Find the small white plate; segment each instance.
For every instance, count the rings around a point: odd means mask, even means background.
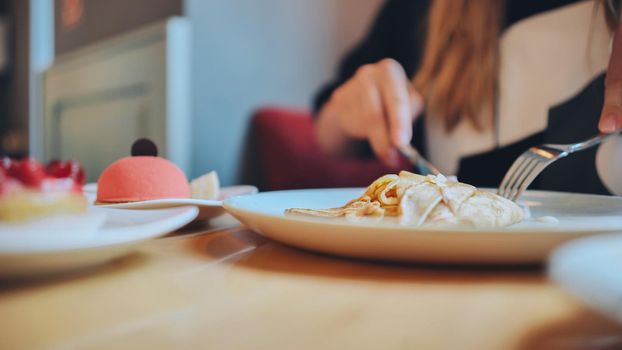
[[[622,264],[622,233],[593,236],[573,241],[562,246],[554,252],[549,261],[549,274],[552,280],[579,299],[595,310],[622,324],[622,276],[619,271]]]
[[[97,207],[124,209],[154,209],[171,208],[190,205],[199,207],[199,213],[196,220],[207,220],[222,215],[225,211],[222,206],[223,200],[231,197],[243,195],[254,194],[258,192],[257,187],[249,185],[239,185],[237,186],[222,187],[220,191],[221,195],[219,200],[207,200],[188,198],[181,198],[150,200],[133,202],[110,204],[96,204]],[[83,188],[84,193],[91,203],[95,203],[97,188],[96,183],[85,184]]]
[[[342,206],[348,201],[362,194],[363,189],[320,189],[271,192],[266,192],[255,195],[232,198],[224,201],[224,208],[252,229],[264,235],[292,246],[339,255],[386,260],[467,263],[533,263],[543,261],[554,247],[567,240],[594,233],[622,230],[622,197],[617,197],[536,191],[528,191],[523,198],[528,206],[534,218],[552,216],[558,219],[558,223],[548,223],[535,220],[528,220],[507,228],[482,230],[463,228],[419,228],[402,226],[392,217],[379,222],[351,223],[342,218],[330,219],[283,214],[286,208],[326,208]]]
[[[101,208],[90,208],[88,213],[83,217],[79,218],[72,217],[43,219],[34,223],[12,225],[4,224],[0,227],[0,277],[22,277],[54,273],[84,268],[100,264],[122,256],[134,250],[140,243],[173,231],[192,221],[198,213],[198,208],[190,206],[169,209],[149,210],[124,210]],[[99,227],[82,223],[77,226],[73,225],[83,220],[98,220]],[[72,225],[64,225],[65,220]],[[38,226],[40,230],[33,229]]]

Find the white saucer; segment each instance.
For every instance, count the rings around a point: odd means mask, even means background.
[[[450,228],[410,227],[401,225],[393,218],[387,218],[380,222],[350,222],[342,218],[331,219],[283,214],[286,208],[328,208],[341,206],[362,194],[363,189],[318,189],[288,191],[266,192],[254,195],[236,197],[224,201],[224,208],[252,229],[275,240],[301,248],[339,255],[386,260],[464,263],[534,263],[544,261],[551,250],[564,241],[595,233],[622,230],[622,197],[605,196],[537,191],[528,191],[523,198],[529,207],[533,218],[554,216],[559,222],[529,220],[504,228],[482,230],[460,227]]]
[[[583,302],[595,310],[622,324],[622,274],[620,274],[620,266],[622,266],[622,233],[595,236],[576,240],[564,245],[555,251],[549,261],[549,274],[552,280]]]
[[[24,224],[0,224],[0,277],[20,277],[56,273],[84,268],[100,264],[122,256],[134,250],[140,243],[173,231],[192,221],[198,213],[197,207],[178,207],[180,208],[152,210],[123,210],[103,208],[89,208],[89,212],[83,216],[69,217],[54,217]],[[95,222],[87,223],[83,220],[92,220]]]
[[[154,209],[173,208],[183,206],[195,206],[199,208],[199,213],[196,220],[207,220],[222,215],[225,211],[222,206],[223,200],[236,196],[254,194],[258,192],[257,187],[249,185],[239,185],[237,186],[222,187],[220,191],[221,195],[219,200],[208,200],[188,198],[179,198],[152,200],[122,203],[108,204],[98,204],[95,206],[100,207],[122,209]],[[97,190],[97,183],[85,184],[83,188],[84,193],[94,206]]]

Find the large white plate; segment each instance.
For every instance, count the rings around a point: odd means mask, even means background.
[[[249,185],[239,185],[235,186],[224,187],[220,189],[221,194],[219,200],[208,200],[188,198],[177,198],[141,201],[133,202],[110,204],[97,204],[97,207],[101,207],[123,209],[154,209],[173,208],[183,206],[195,206],[199,208],[199,213],[196,219],[205,220],[210,219],[224,214],[225,212],[222,206],[222,200],[241,195],[254,194],[258,192],[257,187]],[[90,202],[94,204],[96,199],[97,187],[97,183],[92,183],[84,186],[83,190]]]
[[[619,271],[622,264],[622,234],[608,234],[579,239],[564,245],[555,251],[549,261],[549,273],[552,279],[572,294],[589,306],[616,321],[622,324],[622,276]]]
[[[101,208],[90,208],[83,218],[67,218],[72,225],[58,224],[64,219],[53,221],[41,221],[38,225],[42,230],[33,229],[32,225],[28,228],[24,226],[3,226],[0,236],[0,277],[22,277],[36,275],[55,273],[89,267],[106,262],[135,250],[137,246],[145,241],[173,231],[192,221],[198,213],[197,207],[179,207],[181,208],[150,210],[125,210]],[[102,224],[95,227],[78,221],[82,220],[98,220]]]
[[[523,198],[530,209],[533,217],[553,216],[559,220],[557,224],[529,220],[507,228],[487,230],[464,229],[418,228],[400,226],[396,220],[386,219],[379,223],[368,222],[354,223],[341,219],[327,219],[284,214],[284,210],[291,207],[312,208],[325,208],[341,206],[362,193],[363,189],[320,189],[271,192],[228,199],[224,203],[225,209],[251,228],[264,235],[292,246],[334,254],[365,258],[407,261],[488,263],[530,263],[543,261],[551,250],[562,242],[584,235],[622,229],[622,198],[618,197],[534,191],[528,191]]]

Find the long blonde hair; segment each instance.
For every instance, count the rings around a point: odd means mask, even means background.
[[[443,119],[447,131],[451,131],[464,117],[478,129],[481,130],[491,124],[494,113],[499,65],[499,38],[503,27],[505,8],[505,0],[432,0],[422,63],[414,78],[415,86],[425,99],[428,113]],[[622,0],[596,0],[596,6],[604,6],[607,23],[612,31],[620,24],[620,11]]]

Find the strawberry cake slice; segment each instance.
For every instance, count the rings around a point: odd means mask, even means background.
[[[31,158],[20,160],[13,160],[9,158],[3,158],[0,162],[0,221],[17,222],[59,214],[75,214],[87,212],[87,201],[82,192],[82,186],[84,182],[84,172],[79,163],[75,161],[62,162],[58,161],[52,161],[45,167],[40,163]]]

